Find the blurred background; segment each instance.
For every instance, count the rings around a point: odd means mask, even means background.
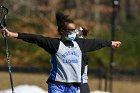
[[[70,16],[75,22],[78,27],[83,26],[81,27],[86,27],[90,30],[87,38],[92,38],[110,40],[118,40],[122,42],[122,46],[120,48],[116,49],[105,48],[94,52],[88,53],[89,64],[89,70],[88,74],[89,78],[89,84],[91,91],[97,90],[108,91],[115,93],[140,93],[140,32],[140,0],[79,0],[0,0],[0,5],[8,8],[9,10],[6,21],[8,29],[15,32],[23,32],[40,34],[45,36],[54,37],[59,37],[57,32],[57,28],[55,18],[55,14],[57,11],[61,11]],[[8,41],[10,56],[14,86],[25,84],[30,84],[37,85],[41,87],[47,91],[47,84],[45,83],[48,77],[49,72],[51,67],[50,62],[50,55],[42,49],[35,45],[24,42],[20,40],[12,39],[8,39]],[[10,84],[7,66],[6,54],[5,53],[5,48],[2,36],[0,34],[0,90],[10,88]]]

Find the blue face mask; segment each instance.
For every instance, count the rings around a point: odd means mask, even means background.
[[[76,33],[72,33],[74,34],[69,34],[67,38],[67,40],[73,41],[76,37]]]

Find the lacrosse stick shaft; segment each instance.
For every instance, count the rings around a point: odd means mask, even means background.
[[[8,46],[7,39],[7,37],[4,37],[5,50],[6,52],[7,61],[8,65],[7,63],[9,72],[11,87],[12,89],[12,93],[14,93],[13,81],[12,76],[11,68],[10,63],[10,58]]]
[[[12,90],[12,93],[14,93],[13,81],[12,76],[11,68],[10,63],[10,59],[8,47],[7,38],[8,37],[4,36],[4,42],[6,53],[7,61],[8,69],[10,77],[10,81]],[[0,8],[0,16],[1,14],[0,19],[0,28],[2,29],[6,27],[6,21],[5,23],[6,17],[6,16],[8,13],[8,9],[6,7],[2,6]]]

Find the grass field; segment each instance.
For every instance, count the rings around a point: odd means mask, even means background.
[[[14,82],[14,86],[26,84],[32,85],[36,85],[44,89],[45,90],[47,90],[47,86],[46,81],[48,79],[48,75],[46,74],[37,74],[21,73],[12,73],[13,80]],[[133,81],[129,79],[128,81],[128,79],[126,80],[122,79],[124,80],[114,80],[113,85],[113,93],[140,93],[140,81]],[[5,89],[10,88],[10,86],[9,73],[5,72],[0,72],[0,90],[4,90]],[[99,82],[100,81],[96,78],[93,78],[91,75],[89,78],[89,84],[90,88],[92,91],[97,90],[98,90]],[[101,84],[102,90],[104,90],[104,83],[102,79],[102,86]]]

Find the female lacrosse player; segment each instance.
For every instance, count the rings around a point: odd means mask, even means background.
[[[88,59],[86,54],[84,52],[82,55],[82,62],[81,75],[83,79],[83,82],[80,87],[80,93],[90,93],[90,89],[88,83],[88,78],[87,74],[88,70]],[[88,33],[88,29],[84,27],[81,27],[75,30],[76,34],[76,37],[79,38],[86,38]]]
[[[48,85],[48,92],[51,93],[79,93],[79,88],[82,83],[83,83],[83,79],[81,75],[82,61],[82,54],[86,54],[88,52],[97,50],[107,46],[111,47],[111,46],[115,47],[119,47],[121,44],[121,42],[117,41],[108,41],[92,39],[76,38],[75,28],[76,29],[74,22],[67,16],[62,13],[56,13],[56,17],[58,29],[59,35],[60,33],[61,38],[57,38],[45,37],[41,35],[32,34],[26,33],[17,33],[9,31],[6,28],[2,29],[2,33],[4,36],[18,38],[16,39],[21,39],[27,42],[36,44],[40,47],[42,48],[50,54],[51,56],[52,69],[50,73],[50,75],[47,81]]]

